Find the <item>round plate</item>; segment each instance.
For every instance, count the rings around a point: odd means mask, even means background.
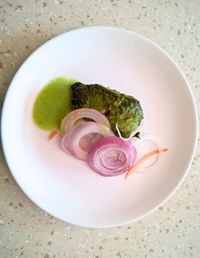
[[[45,211],[58,218],[73,224],[90,227],[108,227],[122,225],[133,221],[151,212],[165,201],[181,182],[190,164],[193,154],[196,140],[197,122],[194,101],[184,75],[168,55],[159,47],[147,39],[135,33],[118,28],[104,27],[88,27],[65,33],[49,41],[35,51],[24,63],[19,69],[11,83],[5,99],[2,115],[2,139],[5,156],[9,167],[16,181],[29,198]],[[45,84],[54,78],[62,75],[66,75],[86,83],[98,83],[136,97],[141,103],[144,113],[144,121],[141,129],[143,133],[153,135],[158,141],[160,146],[167,147],[169,151],[161,155],[157,163],[146,171],[148,173],[135,173],[125,180],[123,176],[104,178],[93,172],[85,163],[63,153],[59,145],[59,139],[48,142],[48,133],[37,128],[32,122],[32,108],[36,95]]]

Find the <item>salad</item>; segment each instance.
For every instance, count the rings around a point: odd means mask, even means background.
[[[139,158],[137,157],[138,151],[134,143],[140,136],[138,131],[144,117],[142,108],[139,101],[135,98],[104,86],[97,84],[92,84],[88,85],[65,77],[59,77],[52,81],[40,91],[33,105],[33,120],[40,129],[50,131],[49,140],[51,140],[59,134],[61,135],[61,139],[60,146],[65,153],[85,162],[89,165],[92,170],[102,176],[115,176],[125,174],[125,178],[138,169],[142,163],[153,155],[157,155],[162,152],[166,152],[167,148],[160,149],[156,148]]]

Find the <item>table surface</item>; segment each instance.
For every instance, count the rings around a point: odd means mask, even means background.
[[[200,179],[199,175],[200,167],[200,138],[198,142],[192,165],[186,178],[181,186],[165,204],[152,214],[136,222],[126,226],[108,229],[92,229],[82,228],[62,222],[47,214],[31,202],[19,188],[11,176],[1,150],[0,161],[0,257],[40,257],[44,258],[61,257],[114,258],[143,257],[162,258],[169,257],[176,258],[200,257],[200,211],[199,207],[200,199]],[[94,1],[36,0],[18,0],[12,1],[0,0],[0,100],[2,104],[9,83],[19,66],[36,48],[49,39],[61,33],[80,27],[92,25],[100,25],[119,26],[140,33],[154,41],[167,51],[179,65],[187,77],[195,97],[198,111],[200,111],[200,4],[198,0],[189,1],[185,0],[153,0],[149,1],[129,0]]]

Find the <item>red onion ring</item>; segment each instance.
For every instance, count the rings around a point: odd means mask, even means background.
[[[136,159],[137,153],[137,152],[134,146],[128,141],[126,141],[115,136],[107,136],[109,137],[104,137],[98,140],[97,141],[91,148],[88,154],[88,158],[87,160],[90,167],[97,173],[103,176],[115,176],[123,174],[132,166]]]
[[[84,108],[79,108],[81,109],[77,109],[71,112],[66,116],[62,119],[60,129],[61,129],[61,133],[63,134],[67,133],[72,130],[73,127],[77,125],[78,120],[86,118],[88,118],[94,121],[98,124],[104,125],[110,129],[110,124],[108,120],[103,114],[98,111],[94,109]]]
[[[88,153],[88,152],[90,148],[99,137],[101,135],[105,136],[106,135],[113,135],[112,130],[111,132],[110,128],[103,126],[105,125],[100,125],[95,122],[83,122],[74,127],[74,128],[63,136],[61,142],[61,146],[64,151],[65,152],[72,155],[77,158],[82,160],[86,160]],[[81,146],[81,142],[84,138],[85,137],[87,138],[84,140],[89,142],[87,143],[84,142],[84,146],[85,147]],[[87,137],[91,134],[95,134],[94,137]]]

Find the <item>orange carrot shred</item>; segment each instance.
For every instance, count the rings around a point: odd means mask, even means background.
[[[139,159],[136,162],[127,172],[125,175],[125,179],[131,174],[146,160],[152,156],[156,154],[160,154],[159,153],[168,151],[168,149],[166,148],[162,149],[160,149],[154,150],[144,155]]]
[[[55,130],[53,131],[49,134],[48,141],[49,139],[49,141],[53,139],[58,133],[59,132]]]

